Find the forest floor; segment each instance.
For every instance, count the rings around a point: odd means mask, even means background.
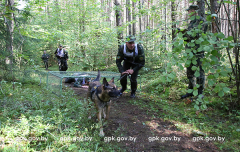
[[[117,145],[123,149],[127,151],[173,151],[177,152],[196,151],[196,152],[201,151],[221,151],[218,147],[213,144],[213,142],[208,142],[201,136],[194,136],[194,134],[188,134],[183,132],[176,127],[173,123],[158,117],[152,117],[148,112],[148,108],[141,108],[135,105],[131,104],[131,102],[137,102],[140,100],[144,101],[147,105],[149,101],[141,98],[137,95],[135,99],[130,98],[130,93],[124,93],[122,97],[118,98],[113,98],[110,113],[110,117],[108,122],[106,126],[104,126],[105,137],[103,139],[105,144]],[[87,88],[79,88],[71,87],[74,85],[70,84],[67,86],[72,88],[77,95],[86,98]],[[103,147],[105,145],[100,145]],[[161,109],[158,110],[161,111]],[[195,140],[198,139],[198,141]]]

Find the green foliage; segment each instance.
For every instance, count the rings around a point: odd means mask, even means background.
[[[12,12],[17,13],[14,18],[17,25],[14,30],[13,56],[6,48],[7,30],[4,19],[0,17],[0,48],[2,52],[0,56],[0,66],[2,70],[0,76],[0,91],[2,116],[0,117],[2,137],[6,139],[4,150],[9,151],[57,151],[114,151],[116,147],[101,147],[102,143],[94,129],[98,127],[87,122],[85,105],[86,101],[77,99],[71,91],[64,94],[64,99],[53,96],[44,88],[40,90],[36,87],[44,77],[39,67],[42,63],[40,57],[44,49],[51,55],[50,64],[56,65],[53,53],[60,44],[64,45],[69,53],[69,70],[78,71],[87,71],[96,69],[118,71],[114,61],[117,53],[117,32],[127,33],[127,26],[138,21],[127,22],[117,29],[109,24],[109,14],[104,12],[105,3],[101,4],[94,1],[72,0],[70,4],[63,1],[29,0],[29,6],[23,11],[18,13],[6,8],[4,4],[0,6],[2,10],[7,9],[8,13],[1,15],[9,19]],[[191,31],[186,32],[192,37],[199,36],[198,38],[186,43],[182,29],[172,43],[170,28],[172,23],[166,23],[161,15],[163,10],[170,1],[160,1],[158,6],[146,7],[146,5],[139,6],[140,10],[135,14],[141,16],[150,15],[149,21],[154,19],[154,23],[158,25],[153,28],[149,26],[137,35],[137,42],[144,46],[146,58],[146,65],[139,73],[143,75],[144,87],[142,97],[154,101],[147,105],[140,102],[133,102],[141,106],[146,106],[165,119],[171,119],[190,124],[194,127],[214,134],[227,136],[235,140],[239,135],[239,112],[236,105],[232,107],[228,105],[235,103],[237,94],[235,84],[229,85],[229,81],[223,81],[222,78],[227,78],[232,73],[227,54],[226,48],[231,49],[236,46],[232,36],[227,37],[222,33],[201,32],[202,25]],[[197,64],[195,54],[204,50],[205,56],[202,60],[207,82],[204,92],[205,98],[198,97],[197,85],[192,89],[186,90],[188,81],[184,70],[192,63]],[[76,142],[70,141],[64,142],[56,139],[71,136],[91,136],[95,138],[95,142]],[[194,102],[188,107],[182,102],[178,102],[180,95],[187,92],[194,94]],[[49,138],[47,142],[21,140],[17,142],[10,140],[18,137],[44,137]],[[12,56],[14,65],[6,64],[5,59]],[[200,45],[199,50],[185,49],[186,44],[191,47]],[[198,67],[193,65],[192,70],[196,70],[195,77],[200,75]],[[210,23],[215,14],[205,16]],[[210,113],[206,110],[213,107],[217,112]],[[213,122],[212,119],[216,120],[223,119],[224,123]],[[115,10],[124,10],[124,6],[117,6]],[[195,114],[196,110],[204,112],[197,116]],[[50,70],[59,70],[54,65]],[[35,69],[29,72],[29,67]],[[164,112],[160,111],[159,107],[163,108]],[[233,3],[228,0],[224,3]],[[211,114],[211,119],[206,116]],[[175,13],[182,15],[180,11]],[[206,124],[202,126],[202,120]],[[191,16],[190,20],[195,19]],[[229,121],[225,121],[228,117]]]
[[[187,32],[187,34],[193,37],[194,37],[198,34],[196,33],[201,33],[197,39],[194,39],[189,43],[186,44],[191,48],[193,48],[196,44],[200,44],[200,47],[196,50],[192,49],[188,49],[184,52],[183,48],[182,50],[184,44],[182,42],[183,37],[182,33],[178,34],[177,38],[173,44],[174,46],[173,52],[174,54],[178,54],[178,59],[181,54],[183,54],[180,59],[179,62],[186,65],[187,67],[192,63],[195,65],[197,64],[196,60],[193,55],[193,53],[195,53],[203,51],[205,52],[205,56],[202,60],[202,65],[206,75],[209,80],[209,85],[211,86],[215,85],[214,92],[218,94],[220,96],[218,97],[223,97],[225,93],[228,93],[230,89],[223,83],[218,83],[218,78],[221,76],[227,76],[230,71],[231,73],[231,70],[229,70],[229,65],[224,64],[225,58],[224,54],[219,52],[224,52],[225,48],[232,45],[234,46],[234,43],[232,42],[233,38],[231,36],[227,38],[224,37],[226,36],[222,33],[214,33],[214,34],[210,32],[204,33],[200,29],[203,27],[199,26],[198,28]],[[200,102],[202,103],[202,101],[198,100],[200,101],[194,106],[197,110],[202,109],[206,109],[206,104],[202,104],[201,108],[198,106]],[[194,66],[193,65],[192,70],[196,70],[195,74],[194,74],[197,78],[200,74],[196,66]],[[196,97],[197,93],[197,90],[193,91],[193,93]],[[181,42],[182,43],[177,43],[177,42]],[[177,60],[177,58],[174,59]]]
[[[88,115],[87,100],[77,98],[71,90],[63,93],[63,98],[56,96],[44,88],[36,85],[21,85],[21,83],[15,83],[15,89],[12,88],[12,84],[3,80],[1,83],[1,92],[0,97],[1,101],[1,105],[0,109],[2,113],[0,117],[1,127],[0,129],[1,133],[1,145],[4,145],[2,151],[43,151],[47,150],[58,151],[60,150],[65,151],[111,151],[117,148],[117,146],[110,146],[103,143],[102,139],[98,135],[100,129],[88,120]]]
[[[173,81],[169,83],[166,83],[166,78],[162,75],[167,76],[163,69],[158,69],[147,73],[149,74],[143,78],[143,84],[145,84],[139,96],[140,100],[134,101],[129,102],[135,105],[148,110],[148,114],[153,115],[153,118],[161,117],[163,120],[167,120],[173,123],[173,125],[177,127],[177,129],[189,134],[192,134],[196,132],[201,133],[205,136],[213,137],[218,136],[224,137],[227,139],[224,143],[216,141],[215,144],[222,148],[222,150],[235,151],[239,148],[239,141],[235,139],[239,136],[239,128],[238,126],[240,117],[239,116],[239,110],[236,110],[240,107],[236,103],[234,92],[236,93],[236,86],[234,86],[234,82],[228,82],[228,76],[222,76],[221,74],[216,78],[212,75],[207,76],[213,78],[209,80],[205,88],[204,99],[201,95],[197,97],[193,97],[193,101],[189,104],[185,104],[185,100],[180,99],[180,95],[184,94],[186,85],[184,81],[184,77],[181,78],[180,81]],[[189,89],[188,92],[189,93],[197,91],[195,87],[194,89]],[[216,79],[210,88],[210,80],[213,81],[212,79]],[[233,101],[229,100],[229,93],[231,93]],[[221,92],[225,94],[219,98],[219,92],[223,91]],[[222,67],[220,69],[216,68],[217,74]],[[235,140],[234,144],[232,140]],[[148,101],[146,105],[146,100]]]

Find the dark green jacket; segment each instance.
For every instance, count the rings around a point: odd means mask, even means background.
[[[131,64],[136,66],[132,69],[135,71],[137,71],[141,69],[145,64],[145,57],[144,50],[142,46],[143,45],[137,44],[138,54],[134,57],[126,57],[123,52],[124,49],[124,45],[121,45],[118,50],[118,53],[116,57],[116,63],[120,73],[124,72],[123,66],[121,64],[122,61],[126,62],[126,64]],[[131,52],[130,49],[129,51],[126,45],[126,50],[127,52]]]
[[[48,61],[49,57],[49,55],[47,54],[43,54],[41,58],[42,58],[43,61]]]

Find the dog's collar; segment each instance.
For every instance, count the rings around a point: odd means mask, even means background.
[[[106,103],[110,102],[110,100],[108,101],[107,102],[102,100],[98,95],[97,91],[96,90],[96,95],[99,100],[104,103]]]
[[[100,101],[104,103],[107,103],[111,100],[107,101],[107,102],[102,100],[98,95],[99,91],[98,93],[98,87],[100,87],[100,85],[94,87],[94,91],[92,92],[95,92],[97,97]]]

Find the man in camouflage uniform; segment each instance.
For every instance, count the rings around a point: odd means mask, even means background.
[[[145,56],[143,47],[139,44],[135,43],[136,38],[134,36],[130,35],[126,37],[126,44],[120,46],[118,50],[118,53],[116,59],[116,63],[120,73],[121,73],[122,76],[124,76],[120,81],[122,87],[120,91],[120,96],[127,88],[127,75],[131,75],[130,79],[131,83],[131,96],[129,97],[133,98],[135,97],[135,93],[137,89],[137,80],[138,72],[145,64]],[[124,59],[123,66],[121,63]]]
[[[188,42],[185,47],[186,51],[188,54],[191,53],[194,55],[191,60],[192,60],[190,65],[186,65],[187,67],[187,77],[189,80],[188,90],[189,89],[193,89],[195,85],[194,78],[195,77],[194,75],[196,71],[196,67],[200,69],[199,70],[200,76],[196,78],[197,80],[197,84],[199,85],[198,90],[198,95],[202,94],[203,92],[205,80],[204,71],[202,68],[202,62],[201,60],[204,56],[204,52],[203,50],[199,50],[200,44],[198,44],[194,41],[193,43],[189,43],[193,41],[191,40],[196,40],[200,37],[201,33],[205,33],[207,30],[207,25],[204,18],[197,16],[197,12],[195,12],[199,9],[198,5],[190,5],[190,6],[187,10],[192,20],[191,20],[185,33],[183,36],[185,41]],[[188,93],[180,97],[183,98],[181,99],[191,96],[193,96],[193,93]]]
[[[47,52],[45,50],[44,53],[41,58],[42,58],[43,61],[45,66],[46,70],[48,70],[48,63],[49,55],[45,53]]]

